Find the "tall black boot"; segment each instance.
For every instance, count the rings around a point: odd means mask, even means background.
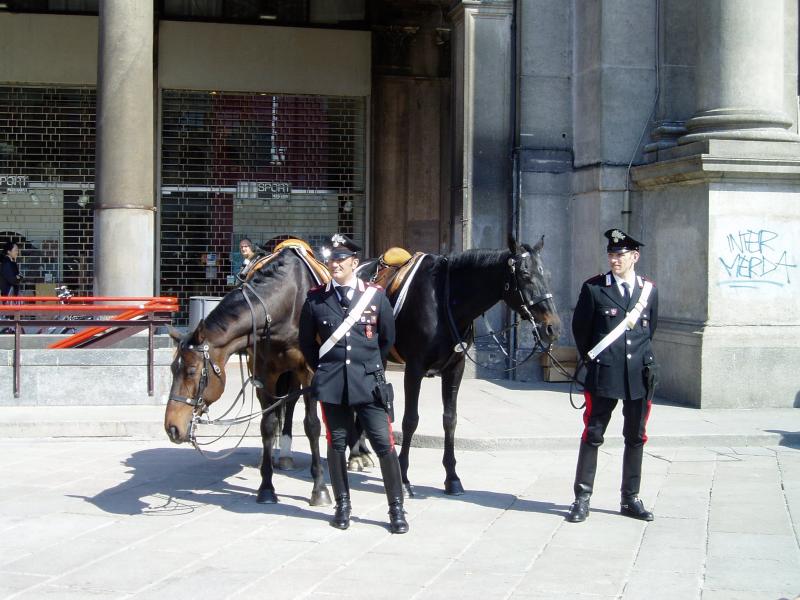
[[[642,502],[638,497],[641,479],[641,468],[643,456],[643,445],[633,447],[626,445],[624,449],[621,491],[621,514],[637,519],[651,522],[654,518],[653,513],[646,510]]]
[[[330,523],[332,526],[343,530],[348,528],[350,523],[351,507],[347,469],[345,453],[336,451],[329,446],[327,453],[328,465],[331,483],[333,489],[335,502],[335,514]]]
[[[393,448],[389,453],[383,456],[379,459],[385,489],[389,508],[389,516],[390,532],[400,534],[406,533],[409,529],[409,525],[405,518],[405,512],[403,508],[403,494],[401,474],[398,457],[395,450]]]
[[[589,514],[590,500],[593,489],[593,485],[595,477],[597,464],[598,448],[585,442],[581,442],[579,452],[574,485],[575,500],[571,506],[568,514],[566,520],[570,522],[580,522],[585,521]]]

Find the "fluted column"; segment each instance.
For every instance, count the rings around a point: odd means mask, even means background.
[[[94,234],[94,289],[96,295],[152,295],[154,280],[154,124],[153,29],[153,1],[133,2],[129,0],[104,0],[99,6],[96,190]]]
[[[688,132],[678,143],[683,144],[706,139],[734,139],[776,141],[798,141],[798,136],[787,130],[793,123],[783,110],[784,72],[784,0],[700,0],[698,7],[698,58],[696,78],[696,113],[686,124]]]

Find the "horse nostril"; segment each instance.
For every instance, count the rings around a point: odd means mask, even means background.
[[[555,332],[553,326],[548,324],[545,331],[546,331],[547,337],[551,339],[555,337]]]
[[[171,441],[175,443],[180,443],[180,437],[178,429],[176,426],[173,425],[168,428],[168,435]]]

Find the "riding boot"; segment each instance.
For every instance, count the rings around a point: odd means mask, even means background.
[[[393,448],[389,453],[381,457],[379,461],[388,503],[389,507],[389,518],[390,532],[400,534],[406,533],[409,529],[409,525],[405,517],[405,512],[403,508],[403,494],[401,473],[398,458],[395,450]]]
[[[646,510],[642,502],[638,497],[641,479],[641,470],[643,455],[643,445],[634,447],[626,445],[624,449],[621,491],[621,514],[637,519],[651,522],[654,518],[653,513]]]
[[[327,454],[329,472],[335,500],[335,514],[330,523],[333,527],[344,530],[348,528],[350,523],[351,510],[351,506],[345,453],[336,451],[329,446]]]
[[[568,514],[566,518],[567,521],[576,523],[585,521],[589,514],[590,500],[593,489],[593,485],[596,472],[598,448],[585,442],[581,442],[575,477],[574,488],[575,500],[571,506]]]

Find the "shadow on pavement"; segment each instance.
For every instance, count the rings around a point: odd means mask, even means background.
[[[794,432],[782,430],[764,429],[765,432],[778,434],[782,437],[778,445],[793,448],[800,448],[800,432]]]
[[[240,448],[221,460],[208,460],[191,448],[158,448],[134,452],[123,464],[130,476],[127,480],[92,496],[68,495],[87,501],[106,513],[130,515],[156,515],[163,516],[185,514],[206,506],[218,506],[226,510],[241,513],[260,513],[283,514],[327,521],[330,515],[283,503],[262,506],[254,501],[260,479],[259,473],[243,474],[244,469],[249,467],[258,468],[261,451],[255,448]],[[283,475],[307,481],[309,496],[313,485],[308,470],[310,454],[295,453],[295,458],[305,465],[304,470],[280,471]],[[277,495],[281,498],[280,479],[273,478]],[[210,459],[223,455],[226,451],[206,452]],[[308,501],[308,497],[282,495],[286,498]]]
[[[260,505],[254,501],[260,479],[258,473],[243,474],[245,468],[257,468],[262,452],[257,448],[240,448],[221,460],[208,460],[192,449],[167,447],[137,451],[122,463],[130,475],[127,480],[92,496],[68,495],[85,501],[108,513],[126,515],[174,516],[186,514],[207,506],[218,506],[225,510],[240,513],[261,513],[278,514],[326,521],[330,519],[329,511],[310,510],[280,501],[281,498],[308,503],[313,483],[309,471],[311,458],[309,453],[294,452],[295,469],[286,471],[277,471],[273,480],[279,500],[278,504]],[[415,497],[407,500],[410,504],[416,500],[431,497],[443,498],[453,502],[465,502],[500,509],[558,515],[566,514],[568,505],[519,498],[512,494],[481,490],[468,490],[462,496],[447,496],[441,489],[416,485],[414,489]],[[351,472],[349,476],[351,489],[384,494],[379,468],[371,471]],[[287,477],[308,483],[308,497],[282,493],[281,477]],[[211,459],[223,455],[226,451],[206,453]]]

